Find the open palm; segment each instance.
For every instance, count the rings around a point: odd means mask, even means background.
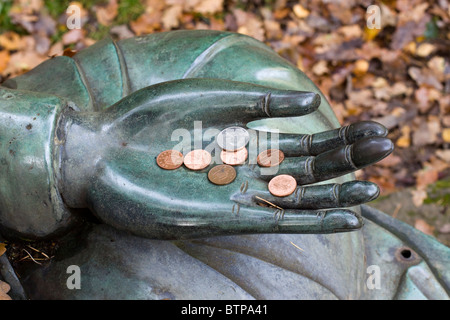
[[[313,184],[346,174],[377,162],[392,152],[393,146],[382,126],[372,122],[360,122],[349,126],[312,135],[279,134],[277,144],[287,157],[278,167],[267,170],[256,165],[256,153],[249,152],[249,157],[243,165],[236,166],[236,179],[231,183],[219,186],[209,182],[207,172],[219,162],[213,134],[231,126],[247,127],[249,122],[270,117],[289,117],[300,116],[314,112],[320,104],[320,98],[316,93],[277,89],[235,81],[208,79],[184,79],[157,84],[137,91],[102,112],[68,112],[65,117],[66,142],[62,164],[63,196],[68,206],[75,208],[88,207],[105,223],[145,237],[164,239],[178,239],[217,235],[252,233],[324,233],[356,230],[362,226],[361,217],[346,208],[370,201],[378,196],[379,191],[377,185],[363,181],[352,181],[341,184]],[[183,166],[175,170],[164,170],[157,165],[156,158],[161,151],[181,147],[185,151],[200,148],[212,151],[213,160],[207,168],[195,172]],[[290,196],[276,198],[268,191],[267,182],[277,174],[289,174],[297,180],[298,187]],[[256,130],[250,143],[258,143],[259,136]]]

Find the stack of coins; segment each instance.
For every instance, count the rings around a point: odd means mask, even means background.
[[[220,154],[220,158],[224,164],[216,166],[210,170],[208,177],[211,182],[218,185],[222,185],[230,183],[236,178],[236,170],[232,167],[234,166],[243,164],[246,160],[248,156],[248,152],[245,146],[246,146],[249,140],[249,133],[244,128],[238,127],[229,127],[219,133],[216,139],[217,144],[222,150]]]

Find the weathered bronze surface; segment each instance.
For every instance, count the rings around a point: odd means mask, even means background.
[[[22,76],[5,81],[0,89],[0,231],[5,238],[61,238],[61,250],[51,264],[34,269],[20,270],[26,294],[33,298],[198,298],[333,298],[346,299],[415,297],[419,291],[426,297],[449,298],[449,249],[370,208],[358,206],[377,197],[380,191],[374,183],[354,180],[353,172],[380,160],[392,152],[393,145],[384,126],[368,121],[341,127],[324,96],[304,74],[265,45],[249,37],[233,33],[201,30],[161,33],[119,41],[104,40],[71,57],[54,57]],[[218,132],[233,125],[255,131],[257,141],[250,140],[248,163],[236,167],[236,179],[227,185],[215,186],[205,181],[207,170],[194,171],[182,166],[175,170],[162,170],[155,161],[159,153],[183,144],[183,149],[206,148],[212,143],[206,133]],[[250,146],[260,143],[261,132],[279,131],[277,146],[286,156],[276,172],[265,172],[256,163],[257,153]],[[268,181],[279,174],[291,174],[300,186],[287,197],[274,197],[267,189]],[[367,263],[380,265],[389,284],[380,291],[369,291],[365,285]],[[81,268],[84,290],[70,292],[65,284],[67,265],[77,265]],[[395,251],[406,246],[418,254],[414,261],[397,261]],[[83,210],[89,210],[98,220],[86,221]],[[308,257],[302,256],[293,244],[303,247]],[[275,205],[262,206],[259,197]]]

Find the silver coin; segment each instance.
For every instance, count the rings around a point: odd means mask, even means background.
[[[216,140],[220,148],[221,148],[227,151],[233,151],[241,149],[246,146],[249,141],[249,134],[247,130],[241,127],[228,127],[220,132],[217,137]]]

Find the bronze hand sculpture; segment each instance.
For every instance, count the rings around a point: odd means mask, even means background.
[[[238,34],[207,31],[178,31],[130,39],[119,42],[103,41],[73,56],[53,58],[26,74],[3,83],[1,91],[1,126],[2,181],[0,222],[2,235],[34,238],[53,237],[66,233],[84,219],[77,211],[88,208],[102,223],[113,227],[118,237],[122,237],[118,229],[151,239],[176,239],[176,246],[201,260],[209,254],[181,239],[206,238],[205,244],[228,239],[216,246],[247,253],[242,246],[243,236],[213,237],[222,235],[258,234],[262,236],[246,238],[249,243],[265,237],[267,233],[292,234],[318,234],[359,230],[363,223],[358,206],[377,197],[379,192],[377,186],[369,182],[353,181],[352,172],[378,161],[392,152],[393,146],[382,126],[372,122],[357,123],[341,128],[324,97],[305,75],[258,41]],[[225,186],[212,185],[205,177],[209,168],[195,172],[182,167],[174,171],[165,171],[157,166],[155,159],[160,152],[174,147],[180,141],[172,141],[173,132],[181,128],[195,139],[183,141],[187,149],[197,146],[207,148],[213,140],[204,139],[206,132],[216,132],[232,125],[254,130],[257,138],[261,132],[279,130],[278,146],[287,156],[275,173],[266,174],[257,166],[252,152],[245,164],[236,167],[236,180]],[[364,252],[360,233],[344,234],[341,243],[315,241],[310,250],[325,252],[344,243],[342,257]],[[291,196],[275,197],[267,191],[267,181],[276,174],[291,174],[300,186]],[[152,242],[150,251],[146,239],[137,241],[150,252],[169,252],[168,242]],[[81,231],[81,237],[90,243],[103,234],[95,225],[93,231]],[[262,254],[272,247],[259,241],[252,246]],[[275,208],[264,206],[256,199],[264,199],[284,211],[282,215]],[[57,275],[65,265],[55,263],[50,266]],[[350,260],[334,261],[343,271]],[[352,268],[359,269],[363,260],[358,258]],[[107,249],[100,253],[102,262],[109,253]],[[291,265],[289,254],[281,264]],[[184,291],[177,298],[193,297]],[[211,267],[216,269],[212,258],[206,258]],[[95,248],[87,247],[84,252],[90,255]],[[85,258],[70,263],[83,265]],[[201,121],[201,134],[194,125]],[[124,235],[123,244],[131,239]],[[168,281],[184,281],[182,277]],[[265,259],[272,262],[270,253]],[[39,278],[39,271],[31,276]]]
[[[360,217],[348,210],[339,209],[323,212],[314,209],[346,207],[355,206],[373,199],[378,195],[378,188],[373,183],[349,182],[343,185],[330,185],[298,187],[298,192],[288,197],[269,197],[266,180],[274,175],[261,175],[261,168],[247,163],[236,167],[237,177],[232,183],[224,186],[217,186],[206,180],[206,173],[215,163],[196,173],[184,167],[174,171],[163,170],[156,165],[155,157],[163,150],[172,149],[176,142],[171,141],[172,132],[180,128],[194,128],[192,120],[201,121],[205,133],[213,128],[222,129],[233,125],[244,127],[250,121],[269,117],[299,116],[315,111],[320,104],[320,97],[313,93],[281,90],[234,81],[211,79],[185,79],[158,84],[139,90],[102,112],[69,112],[63,115],[61,144],[61,193],[66,205],[73,208],[89,208],[103,221],[111,225],[149,238],[176,239],[243,233],[324,233],[353,230],[361,227]],[[376,123],[359,123],[342,130],[337,129],[313,135],[309,146],[302,149],[299,145],[302,135],[279,134],[279,146],[290,156],[283,161],[278,172],[292,174],[301,185],[329,179],[356,170],[379,160],[392,152],[392,144],[389,139],[378,137],[386,134],[386,130]],[[276,209],[259,206],[257,200],[258,195],[287,210],[281,220],[272,218]],[[212,141],[199,141],[204,147]],[[187,149],[198,142],[191,140]]]

